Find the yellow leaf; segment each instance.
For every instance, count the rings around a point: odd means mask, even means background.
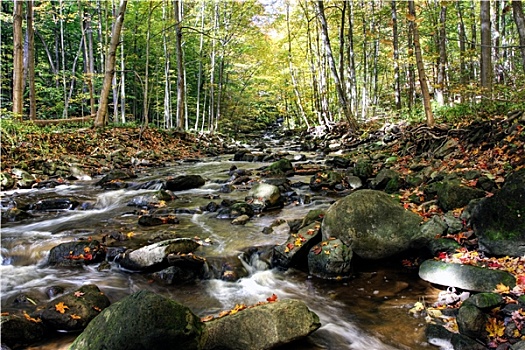
[[[501,283],[499,283],[496,287],[494,291],[496,293],[502,294],[506,294],[510,293],[510,288]]]
[[[70,317],[74,320],[75,320],[82,319],[80,318],[82,317],[75,314],[71,314]]]
[[[25,318],[31,322],[38,323],[42,322],[43,321],[39,318],[33,318],[24,311],[23,314]]]
[[[486,329],[488,333],[488,336],[492,338],[501,337],[504,335],[505,327],[503,321],[495,319],[496,318],[490,317],[486,325]]]
[[[60,313],[63,314],[64,314],[66,309],[69,309],[69,307],[62,302],[59,302],[59,303],[55,305],[55,310]]]

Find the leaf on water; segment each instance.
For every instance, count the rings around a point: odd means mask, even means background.
[[[70,309],[69,308],[68,306],[63,303],[65,302],[60,302],[57,304],[55,304],[55,310],[60,313],[63,314],[64,314],[66,309]]]

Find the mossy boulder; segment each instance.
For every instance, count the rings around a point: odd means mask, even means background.
[[[525,253],[525,169],[521,169],[511,175],[507,178],[503,187],[491,197],[482,199],[473,209],[471,219],[471,224],[479,240],[480,250],[495,255],[523,256]]]
[[[175,301],[146,290],[135,293],[113,304],[97,316],[80,335],[70,347],[69,350],[97,350],[101,349],[124,350],[132,349],[136,350],[193,349],[199,349],[200,338],[203,330],[203,325],[200,320],[191,310]]]

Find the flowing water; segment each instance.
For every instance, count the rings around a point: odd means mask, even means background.
[[[2,193],[2,202],[33,203],[46,198],[71,198],[83,203],[89,203],[88,209],[40,213],[34,218],[18,223],[3,224],[1,235],[1,293],[2,309],[8,308],[13,298],[23,292],[43,302],[49,300],[44,291],[51,286],[63,286],[67,293],[87,283],[96,284],[113,302],[141,289],[148,289],[169,297],[188,306],[199,316],[216,315],[241,303],[248,305],[263,301],[274,293],[281,299],[290,298],[303,300],[320,318],[322,327],[305,340],[286,346],[285,349],[359,349],[368,350],[397,349],[433,349],[424,339],[424,320],[409,316],[407,309],[422,297],[432,298],[436,291],[417,278],[417,273],[405,270],[399,265],[378,266],[361,264],[352,278],[344,281],[324,281],[311,277],[305,272],[294,269],[284,271],[268,268],[267,264],[256,259],[241,262],[248,272],[247,276],[233,282],[216,279],[202,280],[189,284],[168,286],[152,281],[147,275],[123,271],[112,261],[110,270],[98,271],[94,265],[81,268],[54,268],[44,266],[49,250],[60,243],[89,238],[97,239],[107,233],[118,232],[129,238],[126,244],[143,237],[198,237],[212,240],[210,245],[200,247],[197,253],[210,259],[223,258],[239,261],[245,248],[280,244],[285,241],[289,232],[286,225],[277,226],[271,234],[265,234],[261,231],[277,219],[300,219],[311,209],[328,207],[336,199],[314,195],[310,204],[293,203],[280,210],[264,213],[253,218],[244,226],[232,226],[229,221],[215,218],[216,214],[191,210],[177,215],[180,224],[149,227],[138,227],[136,209],[127,205],[131,199],[152,194],[154,190],[104,190],[94,184],[98,180],[78,181],[51,189],[9,191]],[[229,178],[228,171],[232,165],[245,169],[257,169],[266,163],[231,162],[229,155],[193,163],[180,163],[139,172],[137,182],[141,182],[186,174],[199,174],[207,180],[205,185],[199,189],[177,192],[177,199],[167,203],[170,208],[196,209],[209,203],[214,196],[220,196],[215,202],[225,199],[245,200],[246,191],[236,190],[228,194],[219,192],[221,184]],[[29,349],[66,349],[76,335],[61,335]],[[294,176],[289,180],[309,183],[309,177]],[[299,192],[307,193],[308,189],[303,187]]]

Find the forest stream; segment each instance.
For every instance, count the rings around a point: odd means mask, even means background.
[[[6,206],[11,201],[22,203],[33,203],[50,198],[66,198],[91,205],[83,210],[63,210],[40,213],[32,219],[3,224],[1,239],[1,264],[2,311],[20,294],[35,295],[43,302],[50,300],[45,291],[52,286],[60,286],[68,293],[85,284],[95,284],[114,302],[139,290],[146,289],[171,298],[187,306],[196,314],[202,317],[232,308],[239,303],[252,305],[274,294],[281,299],[289,298],[302,300],[319,316],[322,324],[321,328],[304,340],[286,346],[286,349],[412,349],[414,350],[435,348],[426,342],[424,334],[425,321],[411,316],[408,311],[418,300],[435,298],[437,290],[418,278],[417,271],[404,269],[400,262],[386,266],[379,264],[358,266],[350,280],[326,281],[310,276],[306,272],[292,268],[287,270],[269,269],[266,264],[242,254],[247,248],[281,244],[286,241],[289,231],[288,225],[278,225],[270,234],[262,232],[279,218],[285,221],[303,218],[311,209],[325,209],[338,199],[313,192],[306,186],[296,188],[296,193],[311,200],[287,205],[283,208],[257,214],[245,225],[232,225],[229,220],[216,219],[216,213],[197,210],[210,202],[210,198],[244,200],[248,190],[239,188],[229,193],[221,193],[221,184],[228,181],[230,168],[234,165],[239,169],[253,170],[269,164],[260,162],[234,162],[232,155],[223,155],[194,162],[176,162],[161,168],[151,168],[137,172],[136,183],[175,176],[197,174],[206,179],[205,185],[196,189],[176,192],[175,200],[167,202],[167,207],[177,212],[178,224],[142,227],[137,224],[136,208],[128,205],[133,199],[150,194],[156,191],[126,189],[108,190],[94,185],[99,179],[73,181],[53,188],[4,191],[1,205]],[[167,285],[151,280],[149,275],[125,271],[115,261],[110,261],[110,269],[98,271],[96,265],[86,265],[82,268],[49,267],[45,265],[50,249],[61,243],[84,239],[98,239],[112,231],[126,235],[129,241],[154,232],[160,237],[197,237],[210,243],[199,247],[198,254],[212,260],[239,262],[247,272],[247,276],[234,281],[215,279],[200,280],[180,285]],[[28,349],[66,349],[78,334],[59,334],[54,338]],[[313,152],[299,152],[307,157],[303,162],[321,162]],[[294,175],[289,181],[308,183],[310,176]],[[292,155],[300,153],[290,145],[272,151],[285,151]]]

